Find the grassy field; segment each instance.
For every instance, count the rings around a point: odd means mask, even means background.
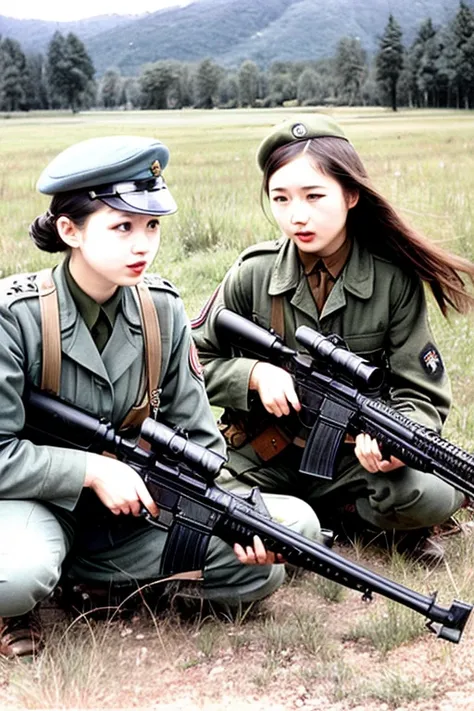
[[[40,252],[29,242],[27,225],[48,206],[48,199],[35,191],[36,180],[48,161],[71,143],[95,136],[132,134],[158,137],[170,147],[172,157],[164,175],[179,205],[178,214],[162,219],[162,245],[154,268],[177,285],[191,317],[196,314],[240,251],[248,245],[278,235],[276,228],[265,216],[260,205],[260,176],[255,163],[256,147],[269,127],[288,114],[288,110],[269,110],[91,113],[75,116],[61,114],[0,118],[0,159],[3,169],[0,178],[0,276],[22,271],[34,270],[55,262],[57,258]],[[474,260],[474,125],[472,112],[426,111],[390,113],[383,109],[338,109],[333,112],[360,153],[375,182],[413,224],[433,239],[462,255]],[[431,310],[433,328],[451,374],[456,397],[447,432],[461,444],[474,448],[474,380],[470,358],[473,339],[469,336],[472,317],[445,321],[433,306]]]
[[[471,697],[474,660],[467,654],[474,638],[470,631],[457,649],[428,636],[416,621],[379,599],[369,610],[352,592],[341,595],[306,576],[291,582],[250,618],[227,626],[214,619],[183,624],[178,618],[142,619],[105,627],[74,625],[72,631],[55,630],[48,653],[32,665],[0,665],[0,693],[6,708],[79,708],[138,706],[174,708],[205,709],[245,708],[304,709],[461,709]],[[259,177],[255,162],[255,149],[269,127],[288,114],[290,110],[141,112],[0,116],[0,276],[37,269],[55,263],[55,257],[39,252],[28,239],[28,224],[47,207],[48,199],[35,192],[35,183],[43,167],[58,152],[73,142],[100,135],[141,135],[158,137],[170,147],[172,159],[164,175],[179,206],[178,214],[162,219],[162,245],[154,269],[177,285],[191,317],[195,315],[244,246],[278,235],[275,227],[265,217],[260,206]],[[334,110],[333,115],[342,123],[379,188],[416,227],[451,250],[474,260],[474,115],[470,112],[440,111],[393,112],[366,108]],[[430,300],[432,326],[452,379],[454,403],[444,434],[466,449],[474,450],[474,384],[472,316],[443,319]],[[445,601],[453,597],[474,601],[472,544],[459,537],[451,543],[450,561],[435,573],[410,567],[406,562],[391,558],[375,559],[359,547],[346,552],[425,593],[438,588]]]

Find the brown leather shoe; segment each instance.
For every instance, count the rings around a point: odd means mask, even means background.
[[[39,652],[42,646],[42,632],[41,623],[37,611],[33,611],[24,615],[13,617],[0,617],[0,656],[10,658],[14,658],[23,656],[34,655]]]

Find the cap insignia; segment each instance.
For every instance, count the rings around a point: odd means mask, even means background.
[[[158,178],[161,174],[161,166],[159,161],[155,160],[150,166],[150,170],[152,174],[155,178]]]
[[[305,125],[301,123],[297,123],[293,125],[291,129],[292,133],[295,138],[300,139],[307,135],[308,131]]]

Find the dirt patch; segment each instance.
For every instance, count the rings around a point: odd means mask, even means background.
[[[135,708],[168,711],[248,711],[288,711],[301,708],[307,711],[462,711],[474,710],[474,680],[473,625],[466,630],[459,646],[442,640],[427,631],[419,614],[411,620],[398,613],[403,608],[378,596],[369,604],[353,591],[346,591],[338,602],[328,601],[329,589],[320,586],[320,579],[307,573],[291,580],[268,600],[252,608],[243,618],[230,622],[213,617],[185,619],[177,613],[155,616],[145,609],[126,621],[72,623],[60,618],[54,608],[43,611],[49,641],[45,652],[36,662],[0,663],[0,696],[2,709],[52,709]],[[461,590],[458,583],[472,566],[472,547],[464,543],[454,545],[451,558],[459,567],[432,572],[415,569],[363,553],[364,563],[417,589],[425,594],[436,585],[445,605],[461,592],[463,599],[474,599],[472,586]],[[401,641],[406,632],[409,641]]]

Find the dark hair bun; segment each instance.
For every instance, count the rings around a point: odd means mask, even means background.
[[[67,246],[60,238],[57,230],[54,218],[51,213],[47,211],[35,219],[31,224],[29,228],[29,235],[39,249],[51,253],[61,252],[67,250]]]

